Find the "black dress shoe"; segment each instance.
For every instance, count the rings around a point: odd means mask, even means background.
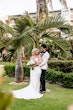
[[[46,91],[40,90],[40,93],[46,93]]]
[[[40,90],[40,94],[41,93],[44,91]]]
[[[42,93],[46,93],[46,91],[42,91]]]

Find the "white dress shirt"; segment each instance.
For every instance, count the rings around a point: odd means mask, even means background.
[[[42,56],[42,53],[40,53],[41,57],[42,57],[42,61],[41,64],[38,65],[42,68],[40,69],[47,70],[48,66],[48,60],[50,57],[50,55],[46,50],[45,54],[44,52]]]

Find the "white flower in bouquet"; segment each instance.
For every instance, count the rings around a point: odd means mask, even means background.
[[[33,66],[35,63],[35,62],[32,58],[31,60],[27,62],[28,67],[29,66]]]

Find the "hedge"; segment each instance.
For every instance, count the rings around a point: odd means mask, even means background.
[[[69,88],[73,88],[73,72],[71,73],[64,73],[60,71],[56,71],[53,69],[48,69],[46,73],[46,78],[49,82],[50,83],[56,84],[60,84],[61,86]]]
[[[6,74],[6,75],[11,76],[13,76],[14,78],[15,72],[15,64],[13,63],[6,63],[4,67]],[[24,72],[24,76],[28,76],[29,78],[30,73],[30,69],[27,65],[23,65]]]
[[[53,69],[51,69],[49,68],[46,73],[46,80],[47,80],[50,82],[48,83],[59,84],[62,86],[69,88],[73,88],[73,72],[69,73],[65,73],[61,71],[57,71]],[[11,63],[7,63],[4,67],[5,69],[6,75],[10,76],[14,76],[15,74],[15,64]],[[30,74],[30,69],[27,65],[23,65],[24,72],[24,76],[28,76],[29,78]]]
[[[54,69],[58,71],[61,71],[65,73],[69,73],[73,72],[73,59],[72,61],[70,60],[49,60],[48,62],[48,66],[50,69]],[[9,62],[2,62],[2,65],[4,63],[4,65],[9,65],[7,64],[11,65],[13,64]],[[1,61],[0,63],[1,65]]]
[[[58,71],[63,71],[61,72],[68,73],[73,72],[73,61],[69,60],[49,60],[48,63],[48,67],[52,69],[54,69]]]
[[[6,75],[10,76],[14,76],[15,74],[15,64],[13,63],[6,63],[4,67],[6,74]]]

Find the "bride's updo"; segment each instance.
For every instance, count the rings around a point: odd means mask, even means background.
[[[39,54],[39,49],[37,48],[33,48],[32,51],[32,55],[37,54]]]

